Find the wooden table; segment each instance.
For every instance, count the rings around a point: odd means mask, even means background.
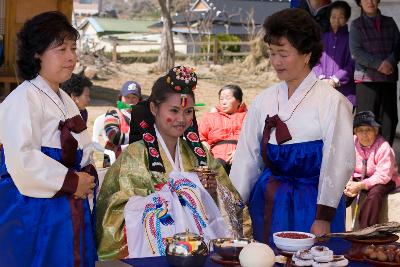
[[[96,264],[96,267],[126,267],[130,266],[139,267],[170,267],[167,262],[166,257],[150,257],[148,258],[142,258],[128,259],[121,261],[107,261],[99,263],[100,265]],[[327,242],[321,245],[327,246],[331,249],[337,254],[341,255],[346,253],[351,247],[351,243],[342,239],[337,238],[333,238]],[[363,267],[374,266],[364,262],[350,261],[348,267]],[[209,256],[204,266],[205,267],[220,267],[221,265],[212,262]],[[283,266],[277,264],[275,266]]]

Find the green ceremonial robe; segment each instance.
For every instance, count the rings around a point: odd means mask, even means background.
[[[156,191],[154,185],[161,183],[165,183],[168,179],[168,175],[173,169],[164,151],[160,146],[160,153],[167,173],[153,172],[148,169],[148,151],[143,141],[138,141],[128,146],[116,161],[109,169],[106,174],[97,199],[97,224],[96,235],[99,259],[103,260],[107,259],[126,258],[128,255],[128,249],[125,231],[124,208],[130,197],[135,196],[146,196]],[[242,202],[239,195],[230,180],[221,164],[206,151],[208,167],[217,172],[216,180],[218,185],[217,190],[217,194],[214,198],[219,209],[231,232],[237,236],[251,237],[251,223],[247,208]],[[183,139],[180,142],[180,147],[182,162],[184,169],[183,171],[188,172],[197,166],[197,158]]]

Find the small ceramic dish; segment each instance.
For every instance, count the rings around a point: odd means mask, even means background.
[[[209,242],[213,245],[212,246],[213,250],[223,258],[226,259],[238,259],[240,253],[243,248],[243,247],[252,242],[254,242],[250,239],[244,238],[236,238],[238,239],[230,238],[217,238],[219,239],[214,239]]]
[[[277,232],[273,234],[273,240],[277,248],[281,250],[291,252],[295,252],[299,250],[308,249],[312,247],[314,245],[316,237],[313,234],[304,232],[290,231],[285,231],[281,232]]]

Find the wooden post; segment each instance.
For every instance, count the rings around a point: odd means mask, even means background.
[[[2,83],[4,87],[4,96],[7,96],[11,91],[11,84],[16,83],[17,83],[17,81],[16,77],[12,76],[0,76],[0,84]]]
[[[214,42],[213,57],[213,63],[216,64],[218,63],[218,42],[216,34],[214,37]]]
[[[117,43],[115,42],[113,42],[112,58],[112,62],[115,63],[117,63]]]
[[[6,82],[5,84],[4,82],[4,95],[6,96],[11,92],[10,87],[10,83]]]

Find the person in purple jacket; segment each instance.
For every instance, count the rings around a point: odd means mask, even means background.
[[[349,45],[349,34],[347,22],[351,15],[351,8],[347,2],[343,1],[336,1],[331,4],[328,14],[330,23],[330,30],[323,35],[324,50],[319,62],[313,69],[316,74],[320,79],[325,81],[345,95],[350,102],[355,106],[356,103],[354,77],[353,79],[355,63],[351,56]]]

